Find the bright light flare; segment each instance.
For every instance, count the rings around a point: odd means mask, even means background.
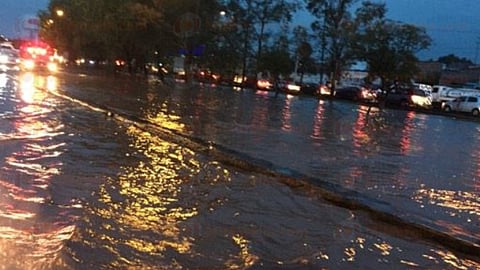
[[[242,77],[241,75],[235,75],[233,81],[235,82],[233,83],[240,84],[241,84],[246,81],[246,77]]]
[[[35,67],[35,62],[32,60],[24,60],[22,64],[23,64],[23,67],[27,70],[33,70]]]
[[[299,92],[301,90],[301,86],[294,84],[287,84],[287,89],[290,91],[295,92]]]
[[[58,66],[57,64],[53,62],[49,62],[47,65],[47,69],[51,72],[57,72],[58,70]]]
[[[257,87],[263,89],[269,89],[272,85],[268,80],[264,80],[262,79],[257,81]]]

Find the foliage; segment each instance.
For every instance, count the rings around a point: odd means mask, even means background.
[[[117,58],[130,59],[135,59],[139,61],[147,61],[154,52],[160,52],[164,55],[176,51],[181,47],[193,48],[194,42],[175,34],[174,27],[181,15],[190,12],[197,14],[201,19],[203,27],[208,28],[214,19],[211,15],[211,10],[219,7],[215,0],[199,0],[195,1],[185,0],[174,1],[154,0],[51,0],[47,10],[40,13],[42,24],[41,36],[45,39],[64,52],[68,52],[71,59],[82,57],[92,58],[98,60],[112,60]],[[195,34],[195,43],[199,44],[211,37]],[[56,10],[64,10],[64,17],[56,16]]]
[[[271,33],[267,33],[266,26],[270,24],[278,24],[287,23],[291,21],[293,14],[298,9],[298,4],[294,1],[262,0],[227,0],[225,3],[226,13],[230,15],[233,21],[238,27],[238,35],[243,41],[237,43],[243,47],[243,54],[244,62],[248,62],[249,59],[254,58],[257,60],[257,70],[262,64],[262,52],[265,44]],[[251,41],[255,41],[257,45],[256,50],[254,50]]]
[[[408,82],[418,72],[418,68],[416,64],[418,60],[415,54],[419,51],[428,47],[431,41],[429,36],[426,34],[425,29],[412,25],[390,20],[385,18],[386,10],[385,4],[379,4],[368,2],[364,2],[360,8],[356,11],[356,22],[359,28],[359,32],[356,38],[356,55],[358,59],[366,61],[368,66],[369,76],[373,78],[379,77],[384,85],[396,81],[401,81]]]
[[[430,39],[422,28],[386,19],[386,5],[364,1],[354,13],[351,12],[360,0],[304,0],[307,8],[316,19],[310,27],[320,46],[312,42],[310,33],[303,27],[296,27],[291,32],[289,24],[295,11],[300,7],[298,1],[257,0],[107,0],[51,0],[48,9],[39,13],[42,23],[41,36],[63,53],[67,52],[70,59],[84,58],[112,61],[119,58],[126,60],[136,59],[139,64],[178,54],[181,50],[185,52],[189,63],[219,71],[235,72],[239,69],[254,71],[267,68],[279,73],[290,73],[295,59],[302,63],[301,67],[313,71],[317,68],[313,56],[320,47],[322,54],[322,68],[327,67],[332,79],[339,79],[342,71],[354,61],[361,60],[367,61],[370,75],[386,81],[402,79],[407,80],[416,70],[416,52],[429,46]],[[199,17],[199,31],[183,35],[175,31],[180,19],[184,14],[192,14]],[[203,47],[203,54],[193,55],[194,48]],[[272,30],[275,25],[280,26],[277,35]],[[64,16],[58,16],[56,10],[64,10]],[[452,61],[445,56],[445,61]]]
[[[267,70],[271,72],[275,76],[280,75],[285,76],[289,76],[293,69],[294,64],[290,55],[288,51],[283,50],[274,48],[266,50],[262,56],[260,63],[262,64],[257,68],[260,70]]]
[[[332,88],[335,89],[336,81],[340,78],[342,70],[351,63],[353,57],[351,48],[352,48],[353,35],[357,32],[349,10],[358,0],[306,0],[307,9],[318,19],[312,23],[312,29],[317,35],[322,44],[321,45],[326,54],[328,71],[331,75],[332,84]]]

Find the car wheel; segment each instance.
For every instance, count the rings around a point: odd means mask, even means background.
[[[479,116],[480,115],[480,111],[477,109],[473,109],[472,111],[472,115],[475,116]]]
[[[444,111],[447,112],[451,112],[452,110],[450,106],[446,105],[444,108]]]

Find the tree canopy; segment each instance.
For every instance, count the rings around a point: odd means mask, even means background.
[[[415,54],[420,50],[428,48],[430,44],[430,39],[423,28],[412,25],[390,20],[385,17],[387,12],[385,3],[377,3],[366,1],[361,3],[354,13],[349,12],[358,1],[354,0],[306,0],[308,10],[318,19],[311,25],[327,55],[327,66],[334,84],[339,79],[340,71],[350,64],[352,60],[359,60],[367,62],[368,73],[372,77],[378,77],[382,79],[382,84],[392,80],[406,80],[412,77],[417,71],[416,63],[418,60]]]
[[[385,81],[410,78],[416,70],[416,53],[430,45],[430,39],[423,28],[387,19],[385,4],[367,1],[358,5],[359,0],[304,0],[305,7],[315,18],[310,30],[302,26],[291,29],[290,24],[293,15],[300,7],[302,2],[282,0],[175,0],[51,0],[47,9],[39,14],[42,22],[41,36],[63,53],[68,53],[69,59],[86,58],[97,60],[136,59],[139,63],[149,61],[154,57],[167,57],[184,53],[199,65],[204,65],[216,70],[232,72],[239,69],[254,71],[260,68],[276,69],[283,74],[297,60],[310,70],[316,70],[314,56],[321,50],[320,66],[334,82],[339,79],[342,71],[352,63],[359,60],[367,62],[370,75]],[[201,53],[195,53],[200,48]]]
[[[390,20],[385,18],[386,8],[384,3],[380,4],[369,2],[364,2],[360,8],[356,11],[356,18],[359,29],[356,39],[356,54],[357,58],[366,62],[368,66],[369,76],[374,77],[379,77],[383,84],[395,81],[407,81],[413,77],[418,71],[417,64],[418,60],[415,54],[420,50],[428,48],[431,42],[430,37],[426,34],[425,29],[412,25]]]

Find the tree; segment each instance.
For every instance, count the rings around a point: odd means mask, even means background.
[[[44,24],[41,34],[58,48],[67,49],[72,56],[81,56],[96,59],[112,59],[116,57],[123,57],[128,59],[137,58],[143,58],[152,43],[152,36],[156,37],[161,25],[163,13],[158,0],[143,1],[125,0],[106,0],[102,1],[86,0],[52,0],[49,5],[48,10],[41,12],[40,17]],[[65,15],[61,18],[55,16],[57,10],[62,9]],[[53,26],[48,22],[53,22]]]
[[[331,93],[333,94],[336,87],[336,83],[339,79],[344,68],[349,65],[353,58],[352,47],[353,36],[356,32],[356,28],[349,10],[358,0],[305,0],[307,4],[307,8],[313,16],[318,19],[312,23],[312,29],[321,41],[322,55],[322,63],[323,61],[323,55],[326,54],[328,71],[331,74],[330,79],[332,82],[332,89]]]
[[[267,24],[271,23],[275,23],[290,22],[292,18],[292,14],[296,11],[297,7],[296,3],[288,1],[268,0],[253,0],[252,3],[252,9],[255,10],[254,15],[258,24],[257,35],[257,59],[260,59],[262,55],[263,44],[265,37],[265,28]]]
[[[415,54],[420,50],[428,48],[431,42],[430,38],[426,33],[425,29],[412,25],[390,20],[385,18],[386,11],[386,7],[384,3],[379,4],[370,2],[364,2],[360,8],[356,11],[356,21],[359,31],[356,36],[355,49],[357,58],[366,61],[368,67],[369,77],[379,77],[385,90],[387,84],[396,81],[400,81],[409,82],[418,71],[417,64],[418,60]]]
[[[276,80],[280,76],[289,77],[294,67],[294,62],[291,56],[290,45],[292,42],[290,38],[286,29],[287,25],[282,25],[282,31],[278,32],[280,33],[274,37],[275,39],[273,43],[269,46],[265,48],[264,52],[259,60],[258,70],[269,70]]]
[[[206,43],[211,37],[210,29],[214,19],[211,15],[212,10],[219,10],[217,0],[181,0],[175,1],[153,0],[51,0],[47,10],[39,13],[42,23],[41,36],[58,48],[69,53],[71,58],[86,57],[101,60],[112,60],[119,58],[130,60],[135,59],[139,65],[148,60],[149,56],[155,52],[167,55],[186,47],[191,50],[194,45]],[[175,34],[174,26],[182,15],[189,12],[193,13],[200,17],[202,28],[187,38],[183,36]],[[58,9],[64,10],[65,17],[58,18],[55,14]]]
[[[280,75],[288,76],[291,72],[293,68],[294,64],[290,55],[289,52],[283,49],[279,48],[271,47],[273,48],[267,48],[263,54],[260,60],[259,70],[267,70],[271,72],[276,79]]]
[[[243,44],[244,66],[246,69],[248,58],[253,57],[256,59],[255,69],[257,69],[263,64],[258,61],[261,61],[264,45],[268,36],[266,28],[267,24],[278,24],[291,21],[292,15],[296,10],[298,5],[295,1],[261,0],[227,0],[225,6],[228,12],[239,27],[239,36],[243,38],[243,42],[238,44]],[[252,39],[256,44],[256,50],[253,48]]]
[[[296,63],[297,67],[295,71],[301,73],[300,84],[303,80],[304,73],[308,70],[308,72],[312,72],[312,66],[315,64],[311,56],[313,52],[313,49],[309,41],[309,34],[306,28],[302,26],[298,26],[293,29],[293,38],[295,42],[296,48]]]

